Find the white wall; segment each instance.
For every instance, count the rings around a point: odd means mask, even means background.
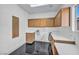
[[[49,12],[45,13],[41,13],[31,14],[29,15],[29,19],[38,18],[46,18],[55,17],[55,16],[57,12]]]
[[[27,27],[26,26],[26,22],[28,18],[28,16],[27,12],[26,12],[23,10],[17,5],[8,4],[6,5],[7,4],[4,4],[0,5],[0,54],[8,54],[15,50],[19,47],[25,43],[25,35]],[[12,39],[12,16],[16,16],[19,17],[20,33],[19,31],[20,34],[19,37]]]

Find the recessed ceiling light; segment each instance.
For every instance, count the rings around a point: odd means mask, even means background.
[[[46,4],[32,4],[29,6],[33,7],[37,7],[45,5],[48,5]]]

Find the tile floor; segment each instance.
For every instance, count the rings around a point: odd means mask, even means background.
[[[11,55],[52,55],[51,51],[51,47],[50,43],[46,42],[42,42],[37,41],[33,42],[33,44],[25,44],[23,45],[19,48],[10,54]]]

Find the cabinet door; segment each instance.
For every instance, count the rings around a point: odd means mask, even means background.
[[[70,8],[69,7],[67,8],[63,8],[62,11],[62,26],[69,26],[70,24]]]
[[[34,21],[34,27],[39,27],[41,22],[39,21],[41,20],[37,19],[35,20]]]
[[[54,19],[52,18],[50,18],[48,19],[46,24],[48,24],[45,26],[49,27],[53,27],[54,25]]]
[[[41,22],[40,21],[39,19],[29,19],[28,22],[28,27],[39,27]]]
[[[40,26],[42,27],[46,27],[46,19],[41,19],[40,18],[41,22]]]
[[[57,15],[56,14],[55,21],[55,27],[60,27],[61,25],[61,9]]]
[[[34,26],[34,21],[30,19],[29,21],[28,19],[28,27],[30,27]]]
[[[35,33],[26,33],[26,43],[33,43],[35,40]]]

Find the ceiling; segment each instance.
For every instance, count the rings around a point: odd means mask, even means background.
[[[41,13],[52,12],[56,12],[61,8],[62,4],[49,4],[36,7],[31,7],[30,4],[20,4],[18,5],[30,14]]]

